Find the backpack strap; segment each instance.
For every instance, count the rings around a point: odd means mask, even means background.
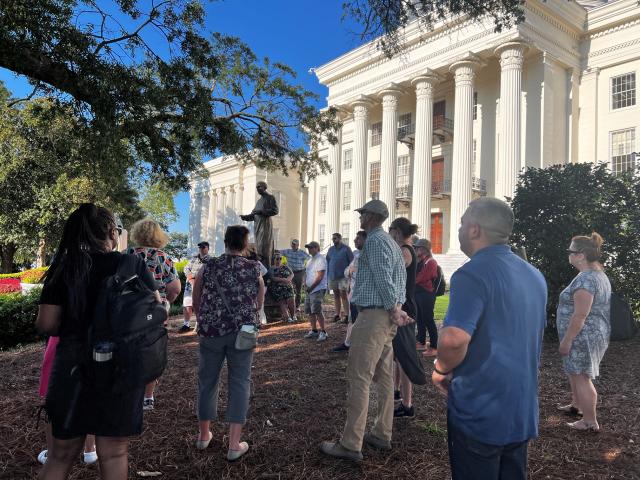
[[[137,275],[138,265],[138,258],[139,258],[137,254],[123,254],[120,258],[116,274],[121,278],[125,279],[129,279]]]

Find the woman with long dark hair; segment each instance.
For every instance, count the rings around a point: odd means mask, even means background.
[[[45,405],[48,420],[51,424],[53,442],[39,479],[65,479],[83,448],[86,434],[96,434],[96,443],[102,479],[126,479],[128,472],[128,437],[142,432],[142,400],[144,387],[133,389],[117,395],[97,389],[82,379],[82,367],[86,356],[89,329],[92,324],[95,306],[104,279],[116,273],[122,255],[116,251],[120,230],[112,213],[107,209],[88,203],[82,205],[70,215],[64,226],[61,240],[52,264],[45,275],[36,325],[39,332],[49,335],[56,335],[60,337],[49,382]],[[151,291],[156,289],[155,282],[141,260],[135,269],[138,276]]]

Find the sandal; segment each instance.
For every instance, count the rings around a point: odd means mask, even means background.
[[[600,432],[599,431],[599,424],[590,424],[582,420],[577,420],[579,421],[565,424],[570,428],[575,430],[584,431],[588,431],[596,433]]]
[[[568,415],[577,415],[582,416],[582,412],[576,407],[572,404],[561,406],[559,405],[555,408],[559,411],[564,413]]]
[[[199,437],[196,443],[196,448],[200,450],[205,450],[209,445],[213,437],[213,436],[212,432],[209,432],[209,436],[208,440],[200,440]]]

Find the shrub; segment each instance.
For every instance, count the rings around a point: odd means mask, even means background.
[[[40,283],[41,280],[48,268],[49,267],[40,267],[22,272],[20,279],[22,283],[33,284]]]
[[[638,266],[640,262],[640,178],[627,175],[613,175],[604,164],[583,163],[553,166],[543,169],[529,168],[521,174],[512,204],[515,216],[515,222],[512,240],[513,245],[525,247],[529,261],[543,273],[547,282],[548,290],[547,310],[550,318],[555,319],[559,295],[578,272],[569,264],[566,251],[573,235],[590,235],[593,230],[600,233],[604,239],[603,252],[603,265],[615,291],[627,299],[635,313],[640,312],[640,270]]]
[[[184,261],[176,262],[174,265],[179,276],[181,284],[181,292],[171,305],[170,315],[179,315],[182,311],[182,305],[184,293],[184,289],[186,284],[186,277],[184,273],[184,268],[188,262],[188,260],[182,260]]]
[[[20,278],[4,278],[0,280],[0,294],[6,294],[13,293],[21,291]]]
[[[0,279],[5,279],[20,278],[21,276],[24,272],[16,272],[18,273],[0,274]]]
[[[39,289],[23,295],[19,293],[15,293],[4,295],[0,295],[0,349],[5,349],[13,347],[19,344],[32,342],[39,339],[35,327],[35,323],[37,316],[40,293]]]

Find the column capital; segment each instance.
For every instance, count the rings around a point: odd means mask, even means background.
[[[427,69],[425,73],[411,80],[411,85],[415,87],[417,98],[421,98],[432,95],[434,86],[442,80],[442,76],[431,70]]]
[[[386,86],[378,93],[378,97],[382,98],[383,108],[384,109],[390,108],[394,110],[397,106],[399,96],[404,93],[404,89],[399,85],[395,83],[391,83]]]
[[[449,71],[456,74],[461,70],[469,69],[473,72],[479,68],[486,66],[486,62],[477,55],[471,52],[467,52],[467,53],[457,58],[449,67]]]
[[[494,54],[500,58],[500,64],[502,69],[515,68],[521,69],[524,61],[524,53],[528,50],[529,46],[525,43],[521,41],[510,41],[499,46],[494,50]]]
[[[354,101],[349,104],[350,109],[353,111],[353,115],[355,119],[366,119],[368,115],[369,109],[373,107],[375,103],[371,97],[364,95],[359,95]]]

